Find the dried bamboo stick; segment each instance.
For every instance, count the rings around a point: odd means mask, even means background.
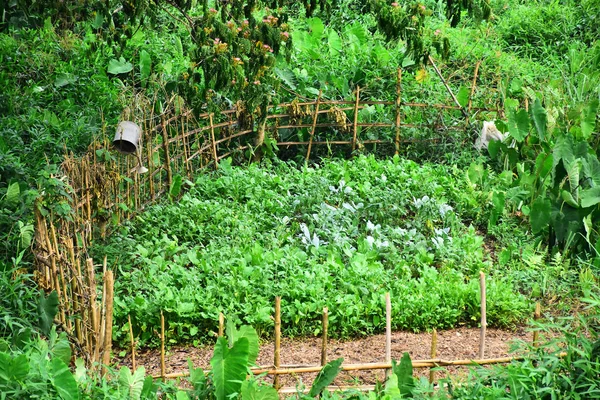
[[[313,115],[313,119],[310,134],[308,147],[306,155],[306,163],[309,160],[312,147],[312,143],[317,123],[318,113],[320,105],[322,93],[322,89],[321,91],[320,89],[318,98],[316,103],[315,108]]]
[[[392,336],[391,327],[391,301],[390,294],[388,291],[385,296],[386,312],[386,332],[385,355],[385,359],[386,363],[391,363],[391,334]],[[385,373],[387,378],[391,372],[388,368]]]
[[[538,321],[541,317],[541,304],[538,302],[536,302],[535,310],[534,315],[534,321]],[[539,332],[536,328],[533,333],[533,346],[538,348],[539,344]]]
[[[432,58],[429,54],[428,59],[429,61],[432,65],[433,66],[436,73],[440,79],[455,103],[460,111],[461,111],[464,117],[468,117],[468,114],[460,104],[452,91],[447,84],[440,71]]]
[[[113,312],[114,290],[114,279],[112,270],[107,270],[104,278],[106,290],[106,309],[105,332],[105,339],[103,353],[103,363],[105,366],[104,372],[107,372],[107,368],[110,363],[112,346],[112,334]]]
[[[478,60],[475,67],[470,94],[468,104],[468,113],[470,116],[472,105],[472,98],[474,94],[476,87],[478,72],[481,62],[481,60]]]
[[[213,118],[213,114],[210,114],[209,117],[212,146],[212,151],[214,160],[214,164],[215,170],[218,169],[218,157],[217,153],[215,137],[214,132]]]
[[[437,356],[437,331],[434,327],[432,334],[432,339],[430,357],[434,360]],[[431,369],[430,368],[429,377],[429,382],[430,384],[434,384],[435,380],[435,373],[436,372]]]
[[[485,341],[487,321],[486,320],[486,287],[485,274],[480,270],[480,290],[481,312],[481,325],[480,338],[479,355],[480,359],[484,359],[485,347]]]
[[[275,319],[274,323],[275,329],[274,352],[274,365],[275,369],[280,368],[280,351],[281,329],[281,297],[276,295],[275,300]],[[273,385],[277,390],[279,386],[279,380],[278,376],[275,376]]]
[[[356,98],[355,99],[354,113],[353,126],[353,130],[352,149],[353,153],[356,149],[356,145],[358,132],[358,109],[360,98],[360,88],[361,87],[357,86],[355,93]]]
[[[323,332],[322,336],[321,357],[321,366],[323,366],[327,364],[327,353],[328,331],[328,309],[326,306],[323,310],[322,322]]]
[[[129,334],[130,338],[131,346],[132,365],[132,369],[134,372],[137,368],[136,367],[136,359],[135,350],[136,352],[135,340],[134,338],[132,324],[130,315],[128,315]]]
[[[224,314],[221,312],[219,315],[219,321],[218,336],[221,337],[224,335],[224,329],[225,325],[224,318]]]
[[[171,163],[169,151],[169,143],[167,134],[166,129],[166,124],[163,119],[162,126],[163,147],[165,154],[165,158],[164,165],[167,172],[167,181],[169,188],[172,184],[172,178]]]
[[[402,69],[398,67],[397,78],[397,83],[396,114],[395,128],[396,130],[395,141],[396,148],[394,153],[398,156],[400,148],[401,114],[401,103],[402,105],[401,96]]]
[[[160,335],[161,345],[160,365],[161,371],[161,377],[164,381],[165,377],[166,368],[165,363],[165,323],[163,311],[161,310],[160,318],[161,330],[161,337]]]

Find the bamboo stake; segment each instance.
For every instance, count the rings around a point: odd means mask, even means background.
[[[172,184],[172,178],[171,163],[169,151],[167,131],[166,130],[167,126],[163,119],[162,124],[162,129],[161,131],[163,139],[163,147],[165,154],[165,163],[164,161],[165,168],[167,172],[167,181],[169,188]]]
[[[72,300],[69,297],[69,293],[67,289],[63,264],[61,261],[58,266],[58,270],[59,274],[63,297],[63,307],[59,307],[61,308],[60,316],[62,321],[65,325],[69,333],[72,333],[72,327],[70,318],[67,317],[70,316],[70,304]],[[60,255],[60,249],[58,245],[56,230],[54,224],[50,221],[50,231],[52,238],[53,251],[54,255],[53,260]]]
[[[437,356],[437,331],[434,327],[432,334],[432,339],[430,357],[434,360]],[[429,382],[430,384],[434,384],[435,380],[435,371],[434,371],[430,369],[429,376]]]
[[[322,93],[322,89],[321,91],[320,89],[318,98],[315,106],[315,110],[313,115],[313,119],[311,129],[306,157],[306,163],[309,160],[312,147],[312,145],[314,134],[316,129],[317,121]]]
[[[397,78],[397,87],[396,110],[396,120],[395,127],[396,131],[395,142],[395,154],[398,155],[400,148],[401,114],[401,91],[402,73],[402,69],[398,67]]]
[[[356,145],[358,133],[358,124],[357,126],[358,120],[358,108],[360,97],[360,88],[361,87],[357,86],[356,91],[355,106],[354,111],[353,130],[352,151],[354,152],[356,148]]]
[[[476,87],[478,72],[481,63],[480,59],[476,64],[470,93],[468,103],[468,107],[467,111],[468,115],[465,119],[465,127],[469,126],[471,110],[472,106],[472,98],[474,94]]]
[[[392,336],[391,327],[391,303],[390,294],[388,291],[385,296],[386,310],[386,334],[385,355],[385,359],[386,363],[391,363],[391,334]],[[392,370],[387,369],[385,372],[386,379],[387,379]]]
[[[280,367],[280,356],[281,322],[280,308],[281,306],[281,297],[276,295],[275,302],[275,331],[274,354],[274,366],[276,370]],[[274,383],[273,385],[277,390],[279,387],[279,379],[277,374],[274,379]]]
[[[131,343],[132,363],[132,370],[134,371],[138,368],[136,368],[135,341],[134,337],[133,332],[132,324],[130,315],[128,315],[129,333]]]
[[[108,365],[110,364],[112,344],[112,333],[113,311],[114,289],[114,279],[112,270],[107,270],[105,276],[106,298],[106,309],[105,332],[105,337],[103,357],[103,363],[105,367],[104,372],[105,374],[108,370]]]
[[[99,334],[99,347],[103,347],[106,340],[106,319],[107,313],[106,304],[107,304],[105,300],[107,296],[106,293],[106,286],[107,285],[103,284],[102,302],[101,313],[100,333]],[[103,276],[106,276],[107,272],[107,257],[105,254],[103,262]],[[99,357],[92,361],[100,361],[100,355],[97,356]]]
[[[74,313],[81,309],[80,308],[78,296],[78,280],[74,277],[71,281],[71,290],[73,301],[73,307]],[[75,268],[75,264],[76,264],[73,244],[71,239],[67,239],[64,243],[67,250],[69,254],[69,258],[71,263],[71,276],[76,275]],[[75,331],[78,342],[81,343],[83,342],[82,323],[81,318],[75,318]]]
[[[528,111],[529,109],[529,104],[528,97],[525,97],[525,110]]]
[[[323,310],[322,324],[323,330],[322,342],[321,351],[321,366],[323,366],[327,364],[327,353],[328,331],[328,309],[326,306]]]
[[[161,310],[160,318],[161,328],[161,352],[160,359],[161,377],[164,381],[166,373],[165,375],[166,370],[165,361],[165,324],[163,311]]]
[[[541,318],[541,304],[537,301],[535,308],[534,316],[534,320],[537,321]],[[540,331],[536,330],[533,333],[533,346],[535,347],[539,347],[539,332]]]
[[[428,59],[434,68],[436,73],[441,80],[451,97],[462,113],[464,117],[468,117],[468,114],[460,104],[455,96],[449,87],[446,82],[434,61],[432,57],[428,55]]]
[[[88,289],[90,301],[88,313],[90,313],[91,325],[92,328],[88,339],[93,350],[91,354],[94,361],[99,357],[99,320],[96,297],[96,285],[93,261],[90,257],[86,261],[86,269],[88,284]]]
[[[219,325],[218,336],[221,337],[224,335],[224,314],[221,312],[219,315]]]
[[[216,148],[216,144],[214,132],[213,117],[213,113],[209,114],[210,129],[212,144],[212,151],[215,165],[214,163],[215,170],[218,169],[218,157]]]
[[[482,359],[484,358],[485,348],[485,341],[487,321],[486,320],[486,287],[485,274],[480,270],[480,290],[481,312],[481,326],[480,337],[479,358]]]

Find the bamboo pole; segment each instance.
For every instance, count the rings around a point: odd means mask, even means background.
[[[486,287],[485,274],[480,270],[480,291],[481,313],[481,324],[480,337],[479,356],[480,360],[484,358],[485,350],[485,341],[487,321],[486,320]]]
[[[134,371],[137,369],[136,366],[135,343],[135,339],[134,338],[132,324],[130,315],[128,315],[129,334],[131,345],[132,365],[132,370]]]
[[[163,311],[161,310],[160,316],[161,332],[160,341],[161,339],[161,346],[160,363],[161,375],[161,379],[165,380],[166,365],[165,364],[165,323]]]
[[[398,155],[400,149],[401,119],[401,91],[402,73],[402,69],[398,67],[397,78],[397,88],[396,93],[397,91],[396,106],[396,120],[395,127],[396,131],[395,140],[395,154]]]
[[[99,339],[100,330],[99,325],[100,324],[97,306],[96,282],[93,261],[90,257],[86,261],[86,272],[88,284],[89,300],[90,298],[89,310],[91,322],[91,331],[89,334],[88,339],[93,350],[92,355],[93,361],[98,359],[100,350]]]
[[[386,332],[385,355],[385,359],[386,363],[391,363],[391,334],[392,336],[391,327],[391,301],[390,294],[388,291],[385,295],[386,313]],[[385,374],[387,379],[392,370],[386,369]]]
[[[468,117],[468,114],[460,104],[450,88],[449,87],[442,75],[440,71],[432,58],[429,54],[428,59],[429,61],[432,65],[433,66],[436,73],[440,79],[455,103],[460,111],[461,111],[464,117]]]
[[[218,157],[216,148],[216,144],[214,132],[213,117],[213,113],[209,114],[210,129],[212,145],[212,150],[215,166],[214,164],[215,170],[218,169]]]
[[[326,306],[323,310],[322,322],[323,332],[322,338],[321,355],[321,366],[323,366],[327,364],[327,355],[328,333],[328,309]]]
[[[534,317],[534,321],[538,321],[541,317],[541,304],[537,301],[535,308]],[[534,330],[533,335],[533,346],[535,347],[539,347],[539,332],[538,330]]]
[[[434,360],[437,356],[437,331],[434,327],[432,334],[432,339],[430,357]],[[429,375],[429,382],[430,384],[434,384],[435,380],[435,373],[436,372],[431,369],[430,368]]]
[[[163,147],[165,154],[165,159],[164,163],[167,174],[167,181],[169,188],[172,184],[172,179],[171,162],[170,158],[168,141],[167,128],[166,124],[163,119],[162,124],[162,129],[161,131],[163,139]]]
[[[218,336],[221,337],[224,335],[224,323],[225,325],[224,318],[224,314],[221,312],[219,315],[219,323]]]
[[[315,110],[313,115],[313,119],[310,134],[308,147],[306,155],[306,163],[309,160],[312,147],[312,144],[316,127],[317,125],[317,121],[320,103],[321,102],[322,90],[321,91],[320,89],[318,98],[315,106]]]
[[[356,95],[354,109],[353,130],[352,151],[354,152],[356,148],[356,145],[358,133],[358,108],[360,97],[360,88],[361,87],[357,86],[356,91]]]
[[[465,120],[465,127],[469,126],[471,112],[472,104],[472,98],[474,94],[476,88],[476,84],[478,75],[478,71],[482,60],[478,60],[475,67],[474,74],[472,82],[471,89],[468,102],[467,114],[468,114]]]
[[[60,282],[62,290],[63,299],[63,307],[61,307],[60,314],[62,322],[64,323],[69,333],[72,333],[72,327],[70,318],[68,318],[70,315],[70,304],[72,300],[69,296],[65,280],[64,263],[60,262],[58,266],[58,270],[60,278]],[[54,224],[50,221],[50,231],[52,238],[52,251],[54,255],[53,260],[57,257],[61,258],[60,257],[60,249],[58,245],[56,230]]]
[[[112,270],[107,270],[104,278],[106,290],[106,309],[105,332],[105,338],[103,355],[104,373],[108,372],[108,366],[110,363],[112,344],[112,333],[113,311],[114,289],[114,279]]]
[[[275,319],[274,323],[275,329],[274,352],[274,366],[276,371],[280,366],[280,351],[281,329],[281,297],[276,295],[275,300]],[[277,374],[274,379],[274,383],[273,385],[277,390],[279,387],[279,379]]]

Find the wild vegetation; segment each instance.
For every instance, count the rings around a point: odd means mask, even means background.
[[[352,391],[333,395],[322,390],[337,374],[339,359],[324,369],[306,397],[390,399],[401,398],[598,398],[598,279],[600,268],[600,141],[598,115],[600,96],[599,0],[494,0],[397,2],[344,0],[292,1],[116,1],[30,2],[20,0],[0,3],[0,378],[1,398],[237,398],[275,398],[277,393],[254,376],[246,379],[247,367],[254,363],[259,337],[269,335],[272,296],[283,295],[282,316],[286,336],[317,335],[320,308],[331,307],[330,333],[340,337],[366,335],[383,330],[382,292],[393,292],[394,329],[418,330],[477,324],[479,310],[475,278],[481,269],[488,274],[488,323],[509,328],[524,322],[535,300],[550,311],[540,329],[555,328],[562,336],[539,349],[529,349],[532,358],[489,370],[475,370],[468,382],[445,382],[435,390],[425,381],[414,380],[407,356],[395,367],[392,378],[367,395]],[[239,159],[222,163],[219,172],[199,176],[122,226],[115,226],[107,241],[98,241],[91,253],[108,257],[117,270],[114,341],[123,342],[128,314],[142,343],[152,347],[160,309],[167,315],[169,336],[180,342],[207,342],[220,310],[232,318],[226,339],[217,340],[209,377],[190,366],[189,391],[178,390],[173,383],[154,383],[143,371],[86,369],[80,360],[71,365],[69,339],[53,321],[58,309],[55,293],[40,293],[36,286],[31,248],[34,236],[33,210],[68,219],[72,210],[63,199],[71,193],[59,169],[65,153],[82,154],[96,138],[111,132],[134,98],[153,99],[145,103],[159,114],[167,100],[176,95],[197,113],[239,106],[259,124],[268,104],[300,98],[348,99],[359,85],[364,99],[395,100],[397,67],[403,68],[402,98],[430,103],[447,102],[447,91],[426,65],[430,55],[440,64],[461,105],[466,106],[476,59],[481,62],[473,104],[503,108],[501,115],[474,112],[467,127],[459,111],[439,114],[405,112],[407,121],[466,127],[464,131],[445,138],[438,146],[410,143],[393,159],[384,148],[368,148],[372,155],[355,154],[348,160],[324,157],[349,154],[326,150],[304,164],[304,152],[269,152],[261,164],[234,165]],[[479,154],[471,147],[483,119],[493,119],[507,138]],[[361,121],[394,120],[375,104],[360,111]],[[281,131],[281,140],[306,140],[308,129]],[[392,129],[365,131],[367,139],[392,139]],[[440,133],[407,129],[406,135],[426,140]],[[327,140],[341,133],[324,129],[316,133]]]

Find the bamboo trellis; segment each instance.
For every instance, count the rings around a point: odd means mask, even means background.
[[[443,140],[447,131],[464,131],[466,124],[420,123],[407,118],[407,110],[433,110],[442,116],[448,113],[464,112],[464,108],[454,104],[429,104],[403,100],[402,73],[398,69],[396,98],[392,100],[376,100],[360,98],[369,91],[357,87],[351,99],[332,100],[319,97],[312,101],[295,101],[269,105],[263,122],[258,124],[240,106],[217,113],[207,112],[194,116],[177,97],[168,102],[161,114],[155,114],[155,106],[148,101],[127,109],[122,117],[137,123],[142,129],[140,160],[149,170],[144,174],[137,173],[135,157],[118,154],[111,148],[111,136],[106,133],[91,145],[88,152],[78,157],[67,154],[62,165],[62,176],[55,177],[65,183],[69,193],[57,198],[41,198],[36,209],[36,239],[34,251],[38,261],[37,278],[41,287],[47,291],[56,290],[61,305],[58,320],[75,341],[78,355],[83,355],[90,365],[96,362],[108,362],[112,313],[107,300],[111,298],[112,274],[105,264],[100,269],[89,260],[89,251],[95,239],[105,236],[110,227],[118,224],[170,192],[175,180],[191,179],[208,168],[217,168],[221,159],[232,156],[250,157],[244,151],[254,151],[257,135],[267,132],[280,148],[307,146],[306,159],[310,159],[312,146],[348,145],[353,152],[369,150],[364,146],[390,145],[399,154],[403,145],[420,142],[435,143]],[[384,107],[384,121],[360,121],[360,111],[371,106]],[[44,211],[43,202],[57,202],[70,205],[70,213],[66,216]],[[280,131],[308,129],[308,140],[280,140]],[[409,129],[432,129],[439,132],[434,138],[409,137]],[[365,137],[370,129],[384,129],[388,134],[376,139]],[[469,111],[499,113],[498,108],[474,107],[469,101]],[[476,74],[472,85],[471,96],[475,92]],[[104,286],[98,290],[98,278]]]

